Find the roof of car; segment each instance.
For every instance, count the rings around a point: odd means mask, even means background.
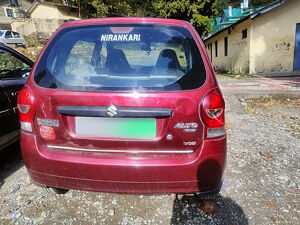
[[[106,24],[126,24],[130,23],[135,24],[162,24],[166,25],[183,26],[187,26],[189,23],[187,21],[172,19],[154,18],[134,17],[114,17],[112,18],[100,18],[92,19],[76,20],[67,22],[62,25],[62,27],[66,27],[81,26],[87,25]]]
[[[1,31],[3,32],[8,31],[16,32],[17,31],[7,30],[0,30]]]

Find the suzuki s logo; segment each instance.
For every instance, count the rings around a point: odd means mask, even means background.
[[[108,107],[107,110],[107,115],[111,116],[109,117],[115,117],[113,116],[117,115],[117,110],[118,110],[116,106],[112,105]]]

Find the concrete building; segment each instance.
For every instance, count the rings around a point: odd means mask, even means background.
[[[26,17],[32,19],[62,19],[67,20],[78,19],[78,8],[76,7],[66,5],[62,4],[46,2],[42,1],[34,1],[34,2],[31,6],[26,13]]]
[[[210,58],[216,70],[223,71],[229,71],[249,73],[254,74],[280,72],[290,72],[300,70],[300,0],[279,0],[241,19],[227,27],[211,35],[204,40]]]
[[[0,29],[11,29],[11,22],[15,19],[24,18],[25,15],[27,10],[28,10],[34,1],[32,0],[0,0]]]
[[[52,34],[60,25],[69,20],[75,20],[79,19],[78,14],[78,8],[76,7],[66,5],[62,4],[39,1],[36,0],[27,11],[24,19],[14,19],[11,24],[12,29],[26,35],[31,36],[34,40],[38,41],[43,42],[49,38]]]

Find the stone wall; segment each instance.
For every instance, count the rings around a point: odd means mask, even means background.
[[[0,23],[0,30],[11,30],[11,25],[8,23]]]
[[[43,43],[48,40],[58,27],[65,22],[65,20],[59,19],[28,19],[22,23],[19,22],[21,21],[12,22],[12,28],[18,32],[22,33],[24,35],[30,36],[33,40],[39,43]]]

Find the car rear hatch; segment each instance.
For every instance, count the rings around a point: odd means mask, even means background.
[[[87,151],[107,153],[146,154],[183,154],[192,153],[201,146],[203,139],[203,127],[199,115],[199,104],[206,90],[200,89],[207,79],[204,64],[197,46],[190,33],[186,28],[172,26],[154,25],[111,24],[109,25],[85,26],[62,29],[53,39],[43,54],[35,69],[34,76],[34,81],[40,88],[34,88],[36,107],[34,129],[41,139],[49,148],[74,151]]]
[[[122,94],[114,95],[110,93],[85,93],[84,96],[80,93],[67,93],[64,91],[60,91],[52,96],[47,94],[46,97],[37,98],[37,102],[44,102],[41,104],[37,104],[36,117],[34,127],[41,139],[45,143],[51,148],[79,151],[90,151],[108,153],[149,153],[153,154],[158,153],[191,153],[201,145],[202,141],[203,128],[199,118],[197,101],[183,93],[161,94],[143,94],[137,98],[131,94]],[[50,131],[44,127],[52,127],[54,136],[48,132]]]

